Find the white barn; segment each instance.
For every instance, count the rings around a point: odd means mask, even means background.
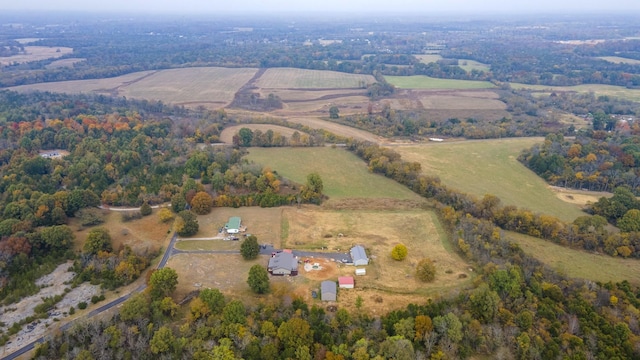
[[[353,264],[353,265],[358,266],[368,265],[369,260],[366,254],[364,247],[360,245],[355,245],[350,251]]]

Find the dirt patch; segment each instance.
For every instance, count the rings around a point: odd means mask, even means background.
[[[613,196],[613,193],[580,190],[564,188],[560,187],[553,186],[549,186],[549,187],[559,199],[568,203],[575,204],[584,207],[588,204],[597,202],[601,197],[606,197],[608,198]]]

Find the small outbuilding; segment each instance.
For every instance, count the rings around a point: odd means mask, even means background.
[[[357,245],[350,249],[353,265],[357,266],[361,266],[368,265],[369,260],[366,254],[364,247],[360,245]]]
[[[292,253],[282,252],[277,253],[269,259],[268,267],[267,271],[273,275],[285,276],[284,275],[294,276],[298,275],[298,262],[295,256]]]
[[[362,276],[366,275],[366,269],[364,268],[359,268],[355,269],[355,275],[358,276]]]
[[[340,277],[338,278],[339,288],[352,289],[354,288],[354,278],[350,276],[343,276],[345,277]]]
[[[227,233],[232,234],[236,234],[240,232],[241,224],[241,218],[239,217],[230,217],[228,221],[225,225],[224,227]]]
[[[336,301],[337,297],[337,289],[336,282],[334,281],[323,281],[321,284],[321,300],[324,301]]]

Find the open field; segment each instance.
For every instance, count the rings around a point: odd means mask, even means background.
[[[233,143],[233,136],[238,133],[240,129],[244,128],[248,128],[254,131],[259,130],[263,133],[271,129],[274,133],[276,132],[288,138],[297,130],[281,126],[268,124],[244,124],[242,125],[237,125],[225,128],[220,135],[220,141],[229,144]]]
[[[190,238],[212,238],[217,235],[219,230],[228,221],[229,217],[238,216],[242,218],[242,225],[247,227],[246,232],[257,236],[260,243],[267,243],[279,247],[281,235],[281,218],[282,208],[268,208],[252,207],[230,208],[220,208],[214,207],[210,214],[197,216],[200,231]],[[179,241],[186,244],[177,247],[186,250],[195,250],[193,243],[202,240],[189,240],[187,239]],[[207,242],[231,243],[233,241],[215,240],[203,240],[204,244],[200,246],[212,246],[217,244],[212,244],[206,245]]]
[[[516,233],[508,232],[507,237],[518,244],[527,253],[535,257],[542,262],[550,266],[554,269],[571,277],[580,278],[603,282],[627,280],[636,286],[640,285],[640,262],[636,259],[626,259],[597,254],[581,250],[576,250],[561,246],[548,241]]]
[[[602,57],[598,57],[596,58],[601,59],[612,63],[619,64],[625,64],[636,65],[640,64],[640,60],[621,57],[613,56],[606,56]]]
[[[246,68],[201,67],[203,68],[190,68],[163,70],[120,89],[119,96],[159,100],[169,103],[190,105],[204,103],[221,103],[225,104],[233,100],[234,94],[255,75],[258,69]]]
[[[468,96],[471,94],[458,94],[454,92],[451,94],[428,94],[422,93],[419,99],[425,109],[444,109],[467,110],[506,110],[506,104],[499,100],[490,98],[484,95],[485,91],[479,91],[479,96]],[[496,94],[492,92],[488,92],[491,94]]]
[[[280,88],[364,88],[368,84],[375,82],[374,76],[368,75],[349,74],[331,71],[312,70],[308,70],[292,68],[270,68],[257,80],[256,85],[261,88],[277,89]]]
[[[573,86],[568,86],[562,87],[558,86],[532,85],[517,83],[511,83],[511,87],[515,89],[521,89],[546,92],[570,92],[587,93],[592,92],[597,96],[608,96],[615,97],[632,101],[640,101],[640,90],[634,89],[630,89],[620,86],[593,84],[588,84]]]
[[[68,47],[58,47],[36,46],[24,46],[25,54],[22,54],[5,57],[0,57],[0,65],[5,65],[17,63],[24,63],[62,57],[73,52],[73,49]]]
[[[490,66],[486,64],[476,61],[468,59],[458,59],[459,63],[459,66],[463,69],[468,72],[470,72],[474,70],[488,72],[486,71],[490,71]]]
[[[413,76],[385,76],[385,79],[391,84],[399,88],[422,89],[482,89],[493,88],[496,86],[491,83],[486,81],[480,81],[458,80],[433,78],[431,77],[420,75]]]
[[[601,197],[612,197],[613,193],[605,192],[588,191],[552,186],[549,187],[556,195],[560,199],[566,202],[578,205],[578,206],[583,207],[589,203],[594,203],[598,201]]]
[[[339,94],[335,96],[331,95],[325,98],[309,98],[306,100],[295,100],[283,101],[283,108],[272,111],[272,114],[280,116],[317,116],[328,117],[331,106],[338,106],[341,115],[356,113],[361,113],[365,112],[370,99],[363,95],[358,95],[352,91],[351,95],[345,94],[341,95]]]
[[[45,68],[50,69],[65,67],[71,67],[76,63],[78,63],[87,60],[83,58],[65,58],[67,59],[56,60],[45,66]]]
[[[435,54],[429,54],[425,55],[415,55],[416,58],[421,62],[425,64],[434,63],[438,61],[443,59],[441,55]]]
[[[467,283],[470,276],[469,267],[453,250],[440,228],[437,218],[433,212],[421,210],[378,211],[360,210],[338,211],[307,207],[302,209],[286,208],[282,216],[288,222],[288,233],[283,242],[283,246],[296,249],[319,250],[322,246],[330,251],[347,252],[354,244],[361,244],[366,248],[371,259],[366,276],[357,277],[357,287],[385,292],[408,294],[417,293],[429,296],[463,286]],[[437,276],[434,282],[427,284],[421,282],[414,277],[415,267],[420,260],[427,257],[435,261]],[[389,256],[393,247],[399,243],[405,244],[409,250],[407,258],[402,261],[396,261]],[[348,265],[340,274],[353,275],[354,267]]]
[[[44,91],[70,93],[97,93],[108,94],[117,93],[118,88],[139,80],[154,73],[154,71],[143,71],[110,78],[84,80],[77,80],[54,82],[42,83],[18,86],[7,88],[10,90],[21,92],[36,91]]]
[[[165,240],[171,236],[170,231],[171,224],[161,223],[156,214],[158,209],[155,209],[153,214],[140,219],[127,222],[122,222],[122,213],[120,212],[105,210],[96,210],[101,212],[105,222],[95,227],[81,227],[77,218],[70,218],[70,226],[75,232],[76,239],[74,243],[74,250],[81,250],[88,235],[91,230],[96,227],[103,227],[109,230],[112,240],[113,248],[117,250],[123,245],[127,245],[136,250],[141,250],[148,249],[154,251],[161,249],[166,242]]]
[[[415,199],[420,197],[405,187],[380,175],[373,174],[369,172],[365,163],[354,155],[345,150],[326,147],[315,148],[250,148],[247,159],[271,168],[281,175],[298,183],[305,184],[308,173],[317,172],[321,176],[324,186],[324,193],[331,198],[370,198]]]
[[[542,179],[517,161],[517,157],[522,150],[542,141],[542,138],[515,138],[507,139],[436,143],[419,146],[398,147],[393,149],[399,152],[405,161],[416,161],[422,164],[423,173],[438,175],[446,186],[474,195],[479,198],[487,194],[497,195],[504,203],[555,216],[565,221],[572,221],[577,217],[583,215],[578,206],[560,200]]]

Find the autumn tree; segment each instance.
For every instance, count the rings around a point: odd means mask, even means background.
[[[166,223],[172,220],[174,217],[173,213],[167,208],[163,208],[158,211],[158,217],[161,222]]]
[[[267,270],[261,265],[253,265],[250,269],[248,278],[247,282],[252,291],[258,294],[263,294],[269,292],[270,286],[269,282],[269,278]]]
[[[640,231],[640,210],[634,209],[630,209],[632,210],[628,210],[618,222],[617,224],[621,231],[627,232],[636,231],[634,232]]]
[[[203,215],[207,214],[211,211],[213,200],[211,196],[207,192],[201,191],[196,193],[191,201],[192,210],[199,215]]]
[[[149,280],[150,292],[153,299],[161,299],[165,297],[170,296],[175,290],[178,283],[178,275],[176,271],[171,268],[166,267],[161,269],[154,271]]]
[[[321,202],[323,194],[323,181],[318,173],[312,173],[307,176],[307,180],[305,185],[301,189],[300,195],[305,202],[309,202],[311,203],[318,204]]]
[[[197,221],[196,215],[190,211],[184,210],[179,213],[179,220],[181,221],[176,221],[175,228],[176,232],[181,236],[191,236],[196,234],[199,229],[199,225]]]
[[[112,251],[112,240],[108,230],[102,227],[98,227],[91,230],[88,235],[86,241],[84,245],[84,251],[91,254],[96,254],[101,251]]]
[[[145,201],[141,207],[140,208],[140,214],[143,216],[147,216],[152,214],[152,209],[148,202]]]
[[[258,243],[256,235],[250,235],[242,242],[240,251],[242,256],[245,260],[251,260],[255,259],[259,255],[260,247]]]
[[[435,279],[436,269],[435,265],[431,259],[426,258],[421,260],[418,264],[416,268],[416,277],[421,281],[426,282],[430,282]]]
[[[217,289],[213,289],[207,288],[200,291],[199,297],[213,313],[220,313],[225,305],[225,300],[224,295]]]
[[[73,241],[75,237],[72,230],[66,225],[59,225],[57,226],[47,227],[42,229],[39,234],[41,239],[48,248],[52,250],[66,250],[71,246]]]
[[[397,244],[392,250],[391,255],[394,260],[400,261],[405,259],[408,253],[407,247],[403,244]]]
[[[176,194],[171,197],[171,210],[176,213],[180,213],[181,211],[185,210],[187,203],[185,197],[180,193]]]

